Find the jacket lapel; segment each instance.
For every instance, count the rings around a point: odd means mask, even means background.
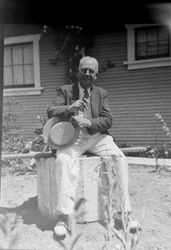
[[[74,85],[73,83],[72,92],[73,90],[73,95],[72,99],[76,101],[77,100],[79,99],[79,88],[77,83],[75,83]]]

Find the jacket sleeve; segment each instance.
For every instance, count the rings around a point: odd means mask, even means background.
[[[69,104],[68,106],[67,101],[67,91],[61,86],[55,91],[57,91],[57,95],[56,100],[53,104],[52,106],[47,109],[47,115],[49,119],[55,116],[57,116],[63,119],[69,119],[72,114],[72,113],[68,111]]]
[[[90,128],[88,128],[89,133],[92,134],[99,132],[107,131],[108,129],[112,127],[112,116],[110,112],[110,109],[108,101],[108,92],[105,90],[103,90],[102,97],[102,107],[97,117],[90,119],[92,124]]]

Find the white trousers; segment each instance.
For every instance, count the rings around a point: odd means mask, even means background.
[[[129,198],[128,185],[128,166],[126,158],[122,151],[118,147],[114,142],[112,136],[98,133],[93,135],[88,134],[83,132],[72,146],[67,147],[62,149],[58,149],[56,155],[56,164],[58,173],[60,177],[59,184],[57,192],[58,192],[58,201],[57,210],[62,213],[70,215],[73,211],[74,205],[75,194],[78,182],[79,172],[79,157],[86,152],[90,152],[96,155],[101,156],[112,156],[113,162],[113,167],[117,170],[116,172],[118,175],[120,188],[120,195],[122,195],[123,204],[125,212],[131,210]]]

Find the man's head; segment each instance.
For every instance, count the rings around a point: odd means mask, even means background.
[[[92,83],[96,80],[96,76],[98,72],[98,61],[93,57],[86,56],[82,58],[81,59],[79,65],[78,71],[79,69],[78,76],[80,85],[84,88],[88,88],[91,87]]]

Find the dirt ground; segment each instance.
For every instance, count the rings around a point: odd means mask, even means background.
[[[152,249],[159,249],[166,250],[171,249],[171,173],[165,169],[158,173],[156,172],[152,172],[153,168],[152,167],[131,165],[129,168],[129,173],[130,179],[129,184],[130,194],[133,211],[133,216],[141,223],[142,230],[139,234],[139,244],[137,249],[149,250]],[[5,238],[3,238],[3,232],[0,233],[0,249],[9,248],[10,241],[13,249],[45,249],[49,250],[58,249],[64,249],[53,239],[53,230],[54,222],[42,216],[37,207],[37,195],[36,174],[31,172],[23,175],[18,175],[12,176],[8,175],[2,178],[1,187],[1,192],[0,213],[7,215],[11,219],[14,214],[18,214],[21,218],[18,224],[19,235],[16,241],[12,242],[12,234]],[[76,234],[82,232],[82,235],[79,240],[74,249],[81,250],[101,250],[104,244],[104,228],[97,222],[86,224],[76,226]],[[67,245],[71,244],[69,235],[63,242]],[[15,235],[15,230],[13,232]]]

